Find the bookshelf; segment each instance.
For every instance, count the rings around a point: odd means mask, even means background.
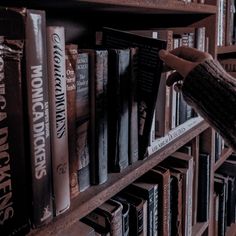
[[[100,29],[109,20],[110,26],[128,28],[136,27],[140,23],[140,28],[147,27],[153,28],[156,27],[206,27],[206,34],[209,38],[209,52],[215,57],[220,54],[231,53],[236,51],[235,45],[218,47],[216,45],[217,9],[217,5],[215,0],[206,0],[204,4],[197,3],[197,0],[190,3],[175,0],[160,0],[156,2],[147,0],[58,0],[43,0],[39,1],[35,0],[29,1],[13,1],[9,4],[7,1],[3,1],[2,5],[13,6],[24,6],[32,8],[45,10],[48,14],[48,20],[51,22],[63,22],[62,16],[66,16],[65,26],[73,28],[67,21],[68,19],[76,25],[81,20],[84,29],[80,32],[76,32],[72,41],[76,41],[78,36],[82,38],[82,43],[85,44],[87,36],[94,36],[95,30]],[[214,132],[205,121],[199,121],[180,135],[161,147],[150,155],[147,159],[138,161],[130,166],[120,173],[113,173],[108,175],[108,179],[104,184],[91,187],[72,200],[70,209],[61,215],[55,218],[48,224],[42,228],[31,230],[29,236],[37,236],[56,235],[66,228],[70,227],[103,203],[109,199],[172,154],[181,147],[191,141],[195,143],[193,153],[196,163],[198,163],[198,154],[199,136],[204,140],[203,150],[215,155],[213,148],[214,144],[213,136]],[[222,151],[221,158],[215,163],[211,159],[210,182],[210,193],[209,210],[210,214],[208,222],[194,222],[192,232],[192,236],[209,235],[213,235],[214,222],[212,221],[213,215],[213,211],[214,173],[232,153],[231,148],[226,148]],[[227,228],[227,235],[233,235],[236,230],[235,224]],[[95,23],[87,13],[93,14],[97,19]],[[65,11],[71,11],[73,15],[63,12]],[[145,17],[148,21],[143,23]],[[124,19],[116,19],[121,16]],[[172,16],[171,20],[168,16]],[[156,23],[153,21],[157,19]],[[62,15],[56,13],[62,13]]]

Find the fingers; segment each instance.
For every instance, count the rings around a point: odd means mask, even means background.
[[[183,46],[180,47],[175,49],[169,52],[172,54],[174,54],[174,55],[184,59],[187,60],[194,62],[201,62],[207,59],[213,59],[211,55],[208,53],[198,50],[199,49]]]
[[[186,77],[188,74],[196,65],[195,63],[188,61],[170,53],[165,50],[160,50],[159,55],[161,59],[165,64],[173,69],[177,70],[181,76]]]
[[[183,80],[184,78],[177,72],[173,72],[175,73],[171,73],[168,77],[166,81],[166,85],[169,86],[171,86],[175,83]]]

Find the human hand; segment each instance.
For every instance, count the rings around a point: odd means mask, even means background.
[[[173,73],[168,77],[166,83],[169,87],[170,86],[174,84],[176,82],[183,81],[184,79],[194,67],[201,63],[207,59],[213,59],[211,55],[209,53],[203,52],[194,48],[187,47],[183,46],[180,47],[175,49],[169,52],[165,50],[160,50],[159,54],[160,58],[165,64],[168,67],[177,71]]]

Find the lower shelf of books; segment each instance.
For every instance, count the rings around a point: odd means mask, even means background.
[[[80,193],[79,196],[72,201],[70,209],[65,213],[60,216],[56,217],[53,221],[41,229],[34,230],[28,235],[44,235],[54,235],[64,229],[72,225],[92,211],[96,208],[119,192],[155,166],[177,150],[185,144],[197,136],[209,127],[207,123],[202,120],[198,120],[198,121],[194,126],[187,129],[183,133],[169,141],[169,142],[154,153],[150,155],[147,159],[138,161],[132,165],[128,167],[120,173],[111,173],[108,175],[108,179],[106,183],[88,188],[86,191]]]

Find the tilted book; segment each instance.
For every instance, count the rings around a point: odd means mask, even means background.
[[[55,215],[58,215],[64,212],[69,208],[70,204],[69,172],[68,147],[68,136],[67,113],[66,79],[65,68],[65,41],[64,28],[59,26],[51,26],[47,28],[47,40],[48,62],[48,75],[50,96],[50,108],[51,140],[52,160],[53,180],[53,184],[54,206]]]
[[[166,48],[166,42],[161,40],[151,38],[142,36],[136,34],[104,27],[103,32],[103,45],[110,47],[117,48],[138,47],[138,58],[137,81],[138,104],[139,108],[138,110],[139,118],[139,155],[140,159],[146,158],[147,152],[147,148],[149,143],[149,139],[153,117],[155,109],[156,102],[162,69],[163,62],[160,59],[158,53],[160,49]]]
[[[32,224],[36,227],[44,224],[52,219],[52,200],[51,165],[50,133],[49,108],[48,86],[47,67],[46,42],[46,33],[45,12],[37,10],[27,10],[26,27],[26,45],[25,49],[26,57],[26,80],[27,88],[28,110],[28,125],[30,141],[32,184],[32,211],[33,209]]]
[[[79,192],[78,180],[77,175],[77,171],[78,161],[76,153],[76,63],[78,55],[77,50],[77,45],[71,44],[70,45],[66,45],[65,51],[66,67],[66,78],[67,84],[66,82],[67,92],[67,108],[68,130],[68,138],[69,160],[69,164],[70,186],[70,194],[71,198],[73,198],[77,196]]]
[[[21,68],[21,62],[23,50],[23,42],[15,40],[4,42],[4,38],[0,36],[0,98],[1,102],[0,111],[0,188],[0,229],[1,235],[24,235],[29,232],[28,200],[26,178],[26,173],[25,130],[23,114],[24,112],[23,106]]]

